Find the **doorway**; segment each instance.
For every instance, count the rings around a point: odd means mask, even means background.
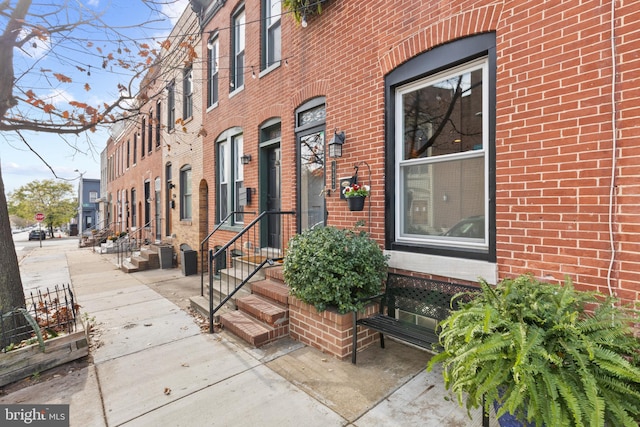
[[[268,147],[265,151],[267,175],[266,178],[266,211],[281,211],[281,150],[279,145]],[[267,247],[281,249],[281,219],[279,215],[269,215],[267,221],[267,231],[266,235],[267,239]]]

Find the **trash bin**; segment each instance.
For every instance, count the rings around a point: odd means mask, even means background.
[[[226,269],[226,251],[223,251],[214,261],[214,274],[219,274],[220,270]],[[212,255],[218,251],[223,247],[221,246],[215,246]]]
[[[173,267],[173,246],[159,246],[158,248],[160,268],[163,269],[168,269]]]
[[[181,264],[182,274],[186,276],[196,274],[197,272],[197,252],[191,249],[189,245],[185,244],[180,244],[181,258]]]

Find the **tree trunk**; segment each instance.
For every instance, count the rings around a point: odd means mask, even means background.
[[[18,262],[12,235],[4,185],[0,167],[0,311],[9,311],[17,307],[23,307],[25,303],[24,295]],[[10,20],[7,24],[5,31],[0,37],[0,61],[2,65],[0,73],[0,117],[4,117],[9,109],[16,103],[13,97],[14,72],[13,67],[13,50],[18,36],[23,25],[23,21],[31,5],[31,0],[20,0],[15,7]]]
[[[7,313],[17,307],[25,307],[25,299],[15,247],[12,235],[9,216],[1,170],[0,167],[0,312]],[[13,321],[6,323],[2,330],[6,331],[25,324],[21,316],[16,318],[19,325],[14,324]],[[19,340],[17,337],[13,336],[0,337],[4,338],[2,345],[6,345]]]
[[[1,169],[0,170],[0,272],[0,310],[7,311],[15,307],[23,307],[25,304],[25,300],[17,257],[12,235]]]

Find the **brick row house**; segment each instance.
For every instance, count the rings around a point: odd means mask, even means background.
[[[192,95],[193,109],[186,133],[173,130],[169,121],[161,123],[161,144],[149,152],[139,161],[137,173],[120,161],[122,173],[108,190],[118,201],[132,202],[132,190],[136,188],[137,215],[144,215],[147,180],[165,208],[153,210],[167,227],[158,236],[194,247],[233,210],[256,212],[230,216],[208,247],[223,245],[261,212],[271,210],[296,211],[292,234],[320,224],[351,228],[360,219],[389,256],[391,269],[460,282],[475,282],[480,276],[491,283],[526,272],[546,281],[561,282],[568,276],[578,287],[615,293],[627,301],[637,301],[640,285],[638,135],[640,60],[636,53],[640,46],[640,4],[629,0],[507,2],[487,0],[323,1],[320,15],[315,7],[300,10],[301,24],[275,0],[193,0],[185,14],[197,19],[198,59],[171,78],[157,78],[157,87],[182,88],[181,96],[164,96],[148,110],[184,112],[185,93]],[[364,211],[350,212],[340,191],[341,183],[357,175],[358,182],[370,185],[371,193]],[[273,241],[263,234],[254,245],[286,247],[287,235]],[[344,132],[341,157],[330,157],[329,143]],[[184,76],[192,76],[193,85],[184,85]],[[189,33],[176,26],[173,36]],[[113,142],[115,150],[130,137]]]
[[[199,218],[204,218],[196,208],[199,200],[192,200],[202,176],[202,143],[200,134],[202,121],[201,98],[202,89],[201,66],[194,61],[194,52],[199,49],[200,40],[198,22],[189,8],[182,16],[167,39],[170,43],[162,52],[162,59],[150,70],[141,83],[142,88],[138,97],[139,113],[114,127],[105,150],[106,163],[103,167],[109,195],[109,226],[117,232],[125,231],[136,237],[148,242],[162,242],[174,245],[191,244],[197,248]]]

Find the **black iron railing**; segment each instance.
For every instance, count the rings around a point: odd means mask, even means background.
[[[54,336],[60,333],[71,333],[75,331],[78,311],[79,307],[75,302],[73,293],[68,285],[56,286],[52,289],[31,291],[25,299],[26,306],[17,308],[8,312],[0,312],[0,351],[5,352],[12,348],[10,343],[19,343],[31,340],[37,335],[43,335]]]
[[[214,317],[217,311],[228,303],[240,289],[254,277],[266,264],[273,265],[283,259],[285,241],[292,233],[295,211],[265,211],[247,225],[227,243],[221,246],[208,250],[209,296],[209,332],[214,333]],[[203,257],[204,249],[211,237],[229,217],[237,213],[231,213],[201,244],[201,260]],[[204,284],[201,278],[201,294],[204,295]],[[219,304],[214,304],[215,296],[219,296]]]

